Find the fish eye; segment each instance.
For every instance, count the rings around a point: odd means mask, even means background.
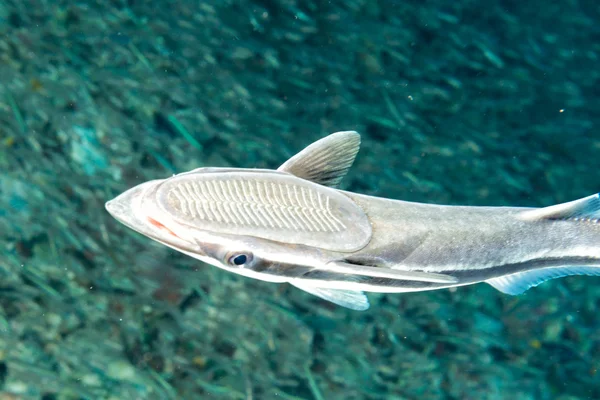
[[[248,253],[234,253],[228,257],[227,261],[229,265],[238,267],[242,267],[247,264],[252,260],[252,255]]]

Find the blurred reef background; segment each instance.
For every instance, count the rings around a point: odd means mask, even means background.
[[[120,225],[105,212],[103,203],[134,184],[203,166],[275,168],[314,140],[338,130],[356,130],[363,134],[363,148],[344,185],[345,189],[390,198],[446,204],[542,206],[579,198],[600,191],[600,4],[596,1],[472,1],[166,0],[2,0],[0,10],[0,399],[69,399],[369,399],[600,399],[600,278],[576,277],[549,282],[518,297],[503,295],[486,284],[417,294],[371,295],[372,309],[358,313],[337,307],[292,288],[234,276],[167,249]]]

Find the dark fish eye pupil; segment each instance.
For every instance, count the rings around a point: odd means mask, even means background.
[[[245,264],[247,261],[247,256],[243,254],[242,254],[234,257],[232,261],[234,265],[240,266],[241,265]]]

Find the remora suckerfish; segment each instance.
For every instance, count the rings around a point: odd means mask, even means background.
[[[224,168],[201,168],[165,179],[142,183],[106,203],[106,209],[123,224],[171,248],[231,272],[270,282],[287,282],[307,292],[342,306],[358,310],[368,309],[369,303],[364,292],[408,292],[446,288],[484,282],[505,293],[518,294],[549,279],[570,275],[600,275],[600,194],[567,203],[541,208],[447,206],[400,201],[358,194],[336,189],[352,164],[360,147],[360,136],[354,131],[334,133],[310,145],[275,170]]]

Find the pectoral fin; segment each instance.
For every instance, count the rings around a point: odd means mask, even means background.
[[[337,187],[353,163],[360,146],[360,136],[357,132],[351,131],[343,131],[334,133],[313,143],[281,165],[277,170],[289,173],[303,179],[308,180],[321,185],[332,187]]]
[[[408,271],[386,267],[376,267],[352,264],[341,261],[334,261],[326,264],[321,270],[334,273],[357,275],[398,280],[426,282],[449,284],[457,283],[458,279],[454,277],[447,275],[435,273],[412,271]]]
[[[368,299],[364,293],[360,291],[343,290],[314,287],[310,285],[302,283],[290,283],[294,286],[315,296],[333,303],[353,310],[362,311],[367,310],[370,306]]]

